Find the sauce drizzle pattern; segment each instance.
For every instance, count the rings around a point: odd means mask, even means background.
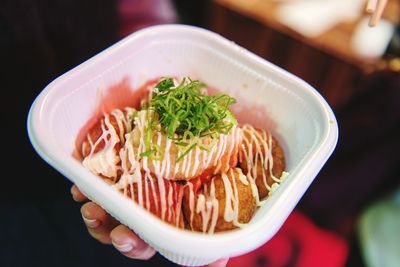
[[[209,234],[214,233],[218,220],[219,206],[216,196],[214,178],[209,185],[204,184],[202,193],[195,193],[193,183],[188,179],[184,185],[171,181],[183,175],[187,177],[195,177],[211,166],[214,167],[213,175],[220,174],[223,182],[225,194],[225,207],[223,219],[227,222],[231,222],[237,227],[243,227],[247,224],[239,223],[239,196],[237,186],[237,181],[251,188],[252,194],[256,201],[258,207],[266,201],[260,199],[255,181],[258,175],[257,170],[261,167],[263,183],[271,194],[280,182],[282,177],[278,178],[273,175],[272,136],[264,131],[258,131],[250,125],[246,124],[241,127],[234,126],[227,135],[220,134],[218,142],[208,152],[197,147],[188,153],[178,164],[175,159],[182,153],[172,141],[160,132],[154,133],[153,138],[158,146],[164,148],[162,152],[163,158],[159,160],[139,156],[145,151],[145,132],[147,128],[147,111],[138,111],[129,108],[124,111],[118,110],[112,111],[110,115],[106,114],[101,122],[101,136],[93,142],[88,134],[87,140],[90,146],[90,153],[83,159],[83,165],[96,174],[114,178],[114,188],[128,195],[140,205],[149,211],[153,208],[162,220],[172,223],[179,227],[183,227],[182,209],[183,193],[185,189],[189,189],[189,198],[190,216],[187,220],[190,228],[192,228],[194,214],[200,214],[202,219],[202,231]],[[240,168],[232,168],[229,164],[232,157],[238,157],[239,162],[247,162],[248,171],[245,175]],[[110,121],[112,115],[117,123],[118,131]],[[95,153],[97,145],[104,142],[104,147]],[[267,181],[267,173],[274,182],[270,187]],[[115,145],[121,143],[121,149],[116,152]]]

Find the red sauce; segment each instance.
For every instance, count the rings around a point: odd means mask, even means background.
[[[141,86],[137,88],[132,88],[130,80],[128,77],[124,77],[121,81],[106,88],[105,91],[98,94],[99,98],[96,101],[97,105],[92,115],[88,120],[86,124],[82,127],[78,133],[75,144],[75,150],[73,153],[74,158],[82,159],[81,153],[79,152],[84,139],[85,139],[87,133],[96,123],[102,117],[104,113],[109,113],[115,109],[123,109],[126,107],[131,107],[136,109],[140,109],[140,104],[141,100],[146,98],[148,92],[146,89],[149,85],[156,82],[158,78],[151,79]]]
[[[149,85],[154,84],[160,79],[158,78],[151,79],[138,88],[132,88],[129,77],[124,77],[121,81],[108,87],[104,93],[100,94],[100,99],[96,100],[97,105],[91,117],[79,132],[75,143],[76,151],[74,151],[73,156],[81,160],[80,149],[83,141],[89,129],[93,127],[95,123],[99,120],[104,113],[108,113],[117,108],[122,109],[126,107],[132,107],[140,110],[140,101],[146,97],[147,91],[146,89]],[[261,129],[268,129],[268,131],[273,132],[277,127],[277,123],[268,115],[268,111],[263,105],[255,105],[243,99],[237,99],[237,103],[230,106],[231,109],[240,125],[246,124],[247,123]],[[222,94],[218,89],[211,87],[207,87],[207,93],[211,95]]]

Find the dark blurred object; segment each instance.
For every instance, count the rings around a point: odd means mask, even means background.
[[[118,6],[120,26],[119,35],[123,37],[137,30],[154,25],[161,24],[176,23],[178,18],[176,13],[176,9],[172,0],[118,0],[119,4]]]
[[[118,12],[119,2],[112,0],[97,1],[93,0],[80,1],[76,0],[5,0],[0,3],[0,57],[1,61],[0,80],[2,96],[1,128],[2,170],[0,193],[0,223],[1,233],[0,266],[39,266],[76,267],[135,266],[176,266],[158,254],[149,261],[133,260],[122,255],[111,246],[103,245],[88,234],[79,210],[81,203],[75,203],[69,192],[71,183],[42,160],[33,149],[28,139],[26,128],[26,122],[29,109],[35,98],[47,84],[62,74],[116,42],[120,37],[121,19]]]
[[[351,235],[355,227],[354,223],[357,219],[361,210],[367,205],[398,187],[400,183],[400,158],[398,154],[400,147],[400,72],[391,70],[383,70],[369,74],[361,84],[362,90],[344,108],[335,110],[339,125],[339,142],[333,155],[304,196],[299,206],[314,218],[322,225],[345,235]]]
[[[362,213],[360,217],[357,229],[357,232],[362,254],[364,261],[368,267],[382,266],[389,267],[396,267],[400,266],[400,245],[399,241],[400,231],[400,186],[393,194],[389,194],[368,206]]]
[[[357,237],[356,227],[362,211],[372,203],[387,195],[400,186],[400,158],[398,154],[400,147],[400,97],[400,68],[388,69],[392,61],[385,63],[386,69],[378,70],[365,77],[361,84],[362,88],[343,108],[335,110],[339,126],[339,140],[336,150],[301,200],[298,208],[313,218],[320,226],[334,231],[350,241],[350,252],[346,267],[365,266],[361,254]]]
[[[5,199],[52,199],[69,190],[69,185],[66,180],[41,160],[33,150],[28,139],[26,131],[26,121],[29,109],[34,99],[46,85],[58,76],[115,42],[117,38],[118,18],[116,2],[112,0],[104,0],[100,6],[96,0],[82,1],[70,1],[58,0],[46,1],[26,0],[14,1],[2,1],[0,8],[0,34],[1,82],[3,98],[3,110],[1,114],[2,128],[2,150],[7,154],[2,164],[8,171],[8,175],[3,177],[0,198]]]
[[[395,57],[400,58],[400,24],[397,25],[397,26],[386,50],[385,53],[384,57],[392,58]]]
[[[0,227],[2,231],[0,235],[1,248],[0,253],[0,266],[5,267],[112,267],[131,267],[135,266],[150,267],[162,267],[177,266],[158,254],[148,261],[136,260],[125,257],[111,245],[104,245],[90,236],[82,220],[79,209],[81,205],[64,196],[64,199],[56,198],[52,201],[43,202],[29,201],[0,201],[0,210],[1,214]]]
[[[193,0],[189,1],[185,0],[173,0],[176,10],[179,15],[179,23],[198,26],[205,27],[208,21],[209,15],[209,4],[210,0]]]
[[[277,13],[280,5],[286,1],[240,0],[212,0],[210,9],[208,27],[262,57],[298,76],[308,82],[319,91],[333,108],[339,108],[347,104],[347,102],[363,88],[360,84],[367,73],[375,69],[375,64],[380,60],[375,58],[366,58],[359,55],[352,46],[352,40],[354,31],[362,17],[353,21],[340,22],[330,29],[315,37],[308,37],[288,27],[279,20]],[[398,12],[400,5],[396,0],[388,2],[385,17],[396,25],[399,14]]]

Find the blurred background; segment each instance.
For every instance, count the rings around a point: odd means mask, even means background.
[[[169,0],[52,0],[3,0],[0,4],[0,80],[3,94],[1,118],[2,150],[2,182],[0,186],[0,266],[175,266],[158,254],[148,262],[126,259],[110,246],[100,244],[88,235],[79,211],[81,204],[73,202],[69,192],[71,183],[43,162],[30,146],[26,131],[26,119],[33,100],[47,84],[60,75],[136,30],[152,25],[170,23],[190,24],[212,30],[307,81],[323,95],[336,114],[340,130],[337,148],[289,218],[274,238],[256,251],[230,260],[227,266],[400,266],[400,158],[398,152],[400,148],[400,1],[388,0],[380,21],[373,29],[367,25],[370,15],[365,12],[366,0],[207,0],[201,1]]]

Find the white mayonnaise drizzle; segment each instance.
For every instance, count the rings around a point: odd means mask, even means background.
[[[211,180],[209,191],[207,184],[203,184],[203,192],[198,194],[195,200],[193,189],[193,185],[189,181],[187,184],[190,190],[189,205],[191,215],[190,216],[190,226],[193,230],[193,217],[195,213],[201,215],[202,225],[201,229],[203,233],[213,234],[218,221],[219,203],[215,193],[215,178]],[[233,225],[237,227],[243,227],[247,224],[239,222],[239,196],[237,186],[237,180],[245,185],[249,184],[245,176],[239,168],[231,168],[226,172],[221,174],[221,179],[224,185],[225,197],[225,206],[223,220],[227,222],[232,222]]]
[[[260,167],[261,169],[263,185],[268,189],[268,195],[271,195],[278,187],[283,177],[287,175],[287,173],[283,172],[280,178],[274,176],[273,172],[273,168],[272,139],[271,134],[264,131],[259,131],[252,126],[247,124],[242,126],[243,133],[242,142],[239,153],[239,162],[246,162],[248,172],[246,175],[250,182],[253,194],[256,198],[257,206],[260,206],[264,204],[265,200],[260,200],[257,187],[255,182],[258,177],[259,172],[258,171]],[[269,185],[267,179],[269,175],[273,181],[272,185]]]
[[[90,146],[90,153],[83,161],[83,165],[96,174],[114,178],[114,188],[128,195],[141,206],[150,211],[154,209],[161,219],[182,228],[182,201],[184,187],[189,190],[189,200],[190,217],[187,221],[192,229],[194,214],[200,214],[202,220],[202,231],[210,234],[214,233],[218,218],[219,207],[215,192],[214,178],[209,185],[203,184],[203,193],[195,195],[193,185],[189,180],[184,186],[170,181],[179,178],[188,179],[199,175],[208,169],[212,168],[215,175],[219,173],[224,186],[225,196],[225,209],[223,215],[223,221],[230,222],[237,227],[243,227],[247,224],[239,223],[239,198],[237,180],[244,185],[249,186],[258,206],[265,202],[260,200],[256,184],[257,170],[261,168],[263,182],[270,194],[277,188],[281,180],[287,173],[283,173],[282,177],[278,178],[273,175],[272,136],[264,131],[259,132],[250,125],[245,125],[241,128],[235,125],[227,135],[220,134],[217,143],[208,151],[202,150],[197,146],[178,162],[175,161],[183,151],[161,132],[154,132],[152,141],[160,148],[162,157],[158,159],[153,159],[142,155],[146,150],[145,136],[148,125],[148,115],[146,110],[137,112],[133,109],[126,109],[125,111],[115,110],[109,114],[105,114],[101,124],[102,135],[96,140],[91,140],[89,134],[87,139]],[[248,172],[244,175],[241,169],[229,166],[231,158],[239,154],[239,162],[247,162]],[[267,184],[267,174],[269,174],[274,182],[271,186]],[[113,116],[118,127],[116,130],[109,119]],[[104,143],[104,147],[94,154],[96,147]],[[120,151],[116,151],[115,147],[118,143],[122,144]],[[119,174],[121,179],[116,180]]]
[[[133,117],[137,110],[131,108],[127,108],[123,111],[116,109],[109,114],[104,114],[104,117],[101,121],[101,128],[102,132],[100,137],[96,140],[91,140],[90,135],[87,135],[87,139],[90,146],[90,154],[84,158],[83,165],[95,174],[100,174],[107,177],[116,179],[118,174],[120,158],[118,152],[115,148],[116,144],[120,143],[122,146],[125,141],[124,135],[132,130],[133,123]],[[111,115],[117,121],[119,135],[111,122]],[[104,147],[100,151],[95,153],[96,149],[100,144],[104,144]]]
[[[134,135],[138,142],[126,142],[125,146],[132,146],[136,156],[136,163],[140,162],[144,170],[152,173],[156,176],[171,180],[183,179],[186,180],[200,175],[205,170],[211,168],[217,173],[228,171],[230,159],[237,153],[238,147],[242,137],[242,132],[241,128],[234,126],[228,134],[220,134],[216,143],[210,151],[202,150],[197,146],[178,162],[176,160],[186,149],[179,146],[174,143],[164,134],[160,132],[154,131],[152,138],[152,142],[156,143],[160,149],[161,158],[154,159],[144,156],[140,156],[148,150],[145,138],[148,125],[148,119],[149,115],[147,110],[139,111],[135,121],[135,130],[129,134]]]
[[[126,116],[119,110],[115,110],[109,115],[105,114],[102,123],[102,134],[94,144],[88,135],[88,140],[91,146],[91,152],[83,161],[84,166],[95,173],[110,177],[120,175],[120,179],[115,183],[114,187],[135,200],[141,206],[148,210],[152,209],[150,202],[154,204],[155,211],[160,215],[161,219],[178,224],[181,218],[181,206],[183,194],[183,186],[177,186],[177,193],[172,183],[164,179],[174,180],[177,176],[188,178],[200,175],[205,169],[214,168],[215,173],[224,170],[228,170],[231,157],[237,153],[241,137],[241,128],[234,126],[228,135],[220,134],[217,142],[210,151],[202,150],[197,146],[186,155],[179,163],[175,161],[183,151],[161,132],[153,131],[152,141],[160,148],[161,158],[153,159],[142,155],[147,149],[145,140],[149,115],[147,110],[137,112],[132,122],[127,119],[132,119],[132,115]],[[98,153],[93,153],[97,145],[104,141],[104,146]],[[114,116],[118,129],[114,129],[110,121],[110,116]],[[115,146],[118,142],[122,145],[120,151],[116,151]],[[217,209],[218,201],[209,206]]]

